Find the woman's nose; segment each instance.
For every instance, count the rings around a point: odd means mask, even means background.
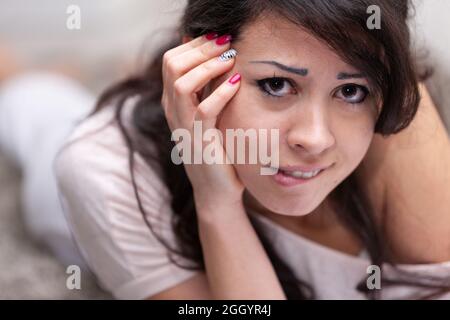
[[[288,144],[293,150],[297,151],[301,150],[309,154],[319,155],[320,154],[335,144],[335,138],[329,126],[325,111],[323,109],[311,107],[308,107],[301,110],[297,109],[295,115],[289,119],[290,126],[287,135],[287,140]]]

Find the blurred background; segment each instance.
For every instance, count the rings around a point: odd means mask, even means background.
[[[2,74],[14,73],[20,70],[50,70],[63,73],[74,78],[96,95],[109,85],[139,67],[174,33],[185,4],[184,0],[23,0],[0,0],[0,61],[9,61],[0,66],[0,87]],[[0,153],[0,299],[109,299],[110,297],[97,286],[93,278],[82,276],[82,290],[67,290],[66,285],[66,267],[29,237],[23,225],[20,202],[21,190],[21,172]],[[414,45],[419,52],[427,52],[426,63],[434,69],[434,74],[427,84],[449,129],[450,121],[450,0],[415,0],[415,13],[410,25],[414,38]],[[81,15],[81,29],[73,30],[67,29],[66,22],[69,16],[66,9],[71,5],[79,6]]]

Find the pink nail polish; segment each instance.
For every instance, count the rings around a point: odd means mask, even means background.
[[[234,76],[229,79],[229,83],[233,85],[240,81],[241,79],[241,75],[238,73],[237,72]]]
[[[217,38],[218,37],[218,33],[214,32],[212,32],[207,34],[206,33],[205,38],[208,40],[212,40]]]
[[[231,42],[232,36],[230,35],[224,35],[217,38],[216,43],[218,45],[224,45],[230,42]]]

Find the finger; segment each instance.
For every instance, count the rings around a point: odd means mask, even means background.
[[[197,109],[195,116],[195,120],[206,120],[213,119],[217,118],[220,113],[227,104],[236,93],[240,87],[241,77],[240,73],[237,73],[231,77],[219,86],[210,96],[200,103]]]
[[[227,35],[220,37],[215,40],[211,40],[199,46],[175,56],[168,59],[166,64],[167,70],[170,73],[169,78],[173,79],[177,79],[190,70],[216,56],[218,56],[230,48],[231,36]]]
[[[224,60],[223,56],[213,58],[191,70],[174,82],[174,89],[177,94],[184,95],[190,95],[199,91],[209,82],[213,79],[225,73],[233,67],[237,51],[233,49],[226,51],[226,60]]]
[[[187,51],[202,45],[207,42],[214,38],[211,33],[206,35],[203,35],[193,39],[190,41],[176,47],[169,50],[165,53],[166,58],[170,58],[181,54]]]
[[[217,37],[217,34],[210,33],[205,35],[200,36],[192,40],[165,52],[163,59],[163,63],[162,67],[163,71],[163,78],[164,88],[162,97],[161,101],[163,106],[165,107],[166,103],[163,102],[166,100],[168,89],[173,81],[168,75],[166,71],[167,69],[167,64],[168,60],[175,56],[204,44],[205,43],[212,40]]]

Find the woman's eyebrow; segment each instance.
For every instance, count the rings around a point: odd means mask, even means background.
[[[365,78],[365,76],[363,74],[359,73],[352,73],[340,72],[339,74],[338,72],[337,79],[339,80],[343,80],[355,78]]]
[[[309,72],[307,68],[305,68],[291,67],[283,64],[276,61],[270,60],[260,60],[256,61],[249,61],[249,63],[258,63],[272,65],[282,70],[299,75],[303,76],[307,76]],[[345,80],[355,78],[365,78],[364,74],[358,73],[339,72],[337,75],[337,79],[340,80]]]
[[[307,76],[308,74],[308,69],[306,68],[299,68],[287,66],[278,62],[274,61],[260,60],[256,61],[251,61],[248,63],[259,63],[272,65],[282,70],[292,73],[302,76]]]

